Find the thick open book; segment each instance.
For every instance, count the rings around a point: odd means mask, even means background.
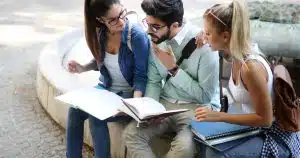
[[[185,109],[181,109],[177,110],[167,111],[163,105],[155,100],[147,97],[137,98],[124,99],[116,94],[108,91],[104,89],[99,89],[91,87],[88,88],[84,88],[68,92],[55,98],[58,100],[71,105],[76,108],[78,108],[88,113],[101,120],[104,120],[110,117],[114,117],[116,115],[121,111],[127,114],[132,117],[139,122],[147,121],[147,119],[165,117],[179,113],[184,112],[189,110]]]
[[[167,110],[165,108],[162,104],[151,98],[147,97],[140,97],[142,98],[138,98],[122,99],[122,100],[124,104],[125,105],[120,108],[120,111],[122,111],[127,114],[133,117],[136,121],[141,122],[146,121],[150,119],[160,118],[163,117],[167,117],[176,114],[188,111],[188,109]]]

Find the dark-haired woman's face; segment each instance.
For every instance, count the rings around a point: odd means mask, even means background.
[[[112,6],[107,13],[105,17],[102,17],[102,22],[108,27],[110,31],[115,32],[122,31],[124,29],[125,25],[125,20],[127,12],[127,11],[122,5],[118,4],[117,4],[112,5]]]

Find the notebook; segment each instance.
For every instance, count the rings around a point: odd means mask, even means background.
[[[99,89],[92,87],[88,87],[86,88],[82,88],[71,91],[68,92],[56,97],[56,99],[64,103],[71,105],[72,107],[80,109],[101,120],[104,120],[108,118],[117,114],[118,113],[118,109],[123,105],[122,98],[114,93],[108,91],[104,89]]]
[[[202,143],[219,150],[217,147],[221,144],[225,143],[234,142],[230,144],[233,145],[239,142],[238,140],[244,140],[249,137],[254,136],[260,133],[260,128],[240,125],[227,123],[223,122],[198,122],[194,120],[192,120],[190,126],[191,124],[191,129],[194,134],[197,137],[195,138],[198,142]],[[244,113],[243,112],[236,108],[232,107],[228,108],[228,113],[237,114],[239,114]]]
[[[260,132],[260,129],[256,127],[243,126],[239,125],[221,122],[199,122],[192,120],[191,123],[191,127],[194,134],[203,141],[209,144],[210,145],[214,145],[219,144],[241,138],[257,134]]]
[[[157,101],[151,98],[145,97],[124,99],[116,94],[112,92],[108,91],[104,89],[99,89],[91,87],[86,87],[88,88],[83,88],[71,91],[56,97],[56,99],[60,101],[71,105],[75,108],[80,109],[101,120],[104,120],[108,118],[117,115],[121,111],[127,114],[132,117],[139,122],[144,122],[150,119],[170,116],[179,113],[184,112],[189,110],[187,109],[182,109],[167,111],[163,105]]]

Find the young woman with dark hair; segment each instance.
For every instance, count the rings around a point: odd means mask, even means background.
[[[68,65],[70,73],[80,73],[92,70],[100,70],[101,75],[100,79],[101,83],[96,88],[109,90],[119,95],[124,98],[137,97],[143,96],[146,88],[147,78],[148,58],[150,51],[150,42],[144,30],[137,25],[131,24],[126,18],[128,11],[121,5],[119,0],[85,0],[84,12],[85,24],[85,35],[88,46],[94,58],[91,62],[85,65],[82,65],[75,61],[70,61]],[[94,156],[98,158],[106,158],[110,157],[110,138],[107,123],[123,120],[128,120],[131,118],[121,114],[104,120],[100,120],[78,109],[70,107],[68,115],[67,132],[67,157],[73,158],[82,157],[83,134],[84,122],[88,117],[90,125],[90,128],[93,140],[94,150]]]

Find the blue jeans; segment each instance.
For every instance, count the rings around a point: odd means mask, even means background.
[[[132,117],[126,116],[122,116],[112,117],[105,120],[100,120],[79,109],[76,109],[71,107],[69,108],[68,117],[66,134],[67,138],[67,158],[81,158],[82,156],[83,136],[84,126],[84,122],[86,119],[90,119],[89,120],[90,129],[93,141],[94,149],[94,157],[97,158],[109,158],[110,156],[110,140],[109,131],[107,123],[109,122],[124,121],[130,121]],[[132,95],[126,94],[122,95],[120,95],[124,98],[128,98],[133,96]],[[95,88],[97,88],[102,89],[99,86]]]
[[[201,148],[204,148],[204,150],[200,151],[200,156],[198,157],[205,158],[260,158],[261,156],[261,151],[263,146],[264,140],[265,139],[261,136],[255,136],[241,143],[234,147],[230,148],[227,150],[221,152],[201,144]],[[278,142],[278,149],[280,154],[279,158],[288,158],[290,154],[290,153],[287,147],[285,147],[282,143]],[[226,145],[226,143],[222,145]]]
[[[202,144],[200,144],[200,155],[197,157],[206,158],[259,158],[261,157],[261,153],[264,141],[264,137],[261,133],[259,135],[246,138],[237,140],[233,143],[234,142],[229,142],[217,145],[215,146],[218,148],[224,149],[223,151],[219,151],[217,150]],[[278,145],[278,149],[280,156],[278,157],[282,158],[286,158],[289,157],[290,153],[289,149],[279,140],[276,140],[276,141]],[[233,107],[228,108],[228,113],[240,113],[238,110]]]

